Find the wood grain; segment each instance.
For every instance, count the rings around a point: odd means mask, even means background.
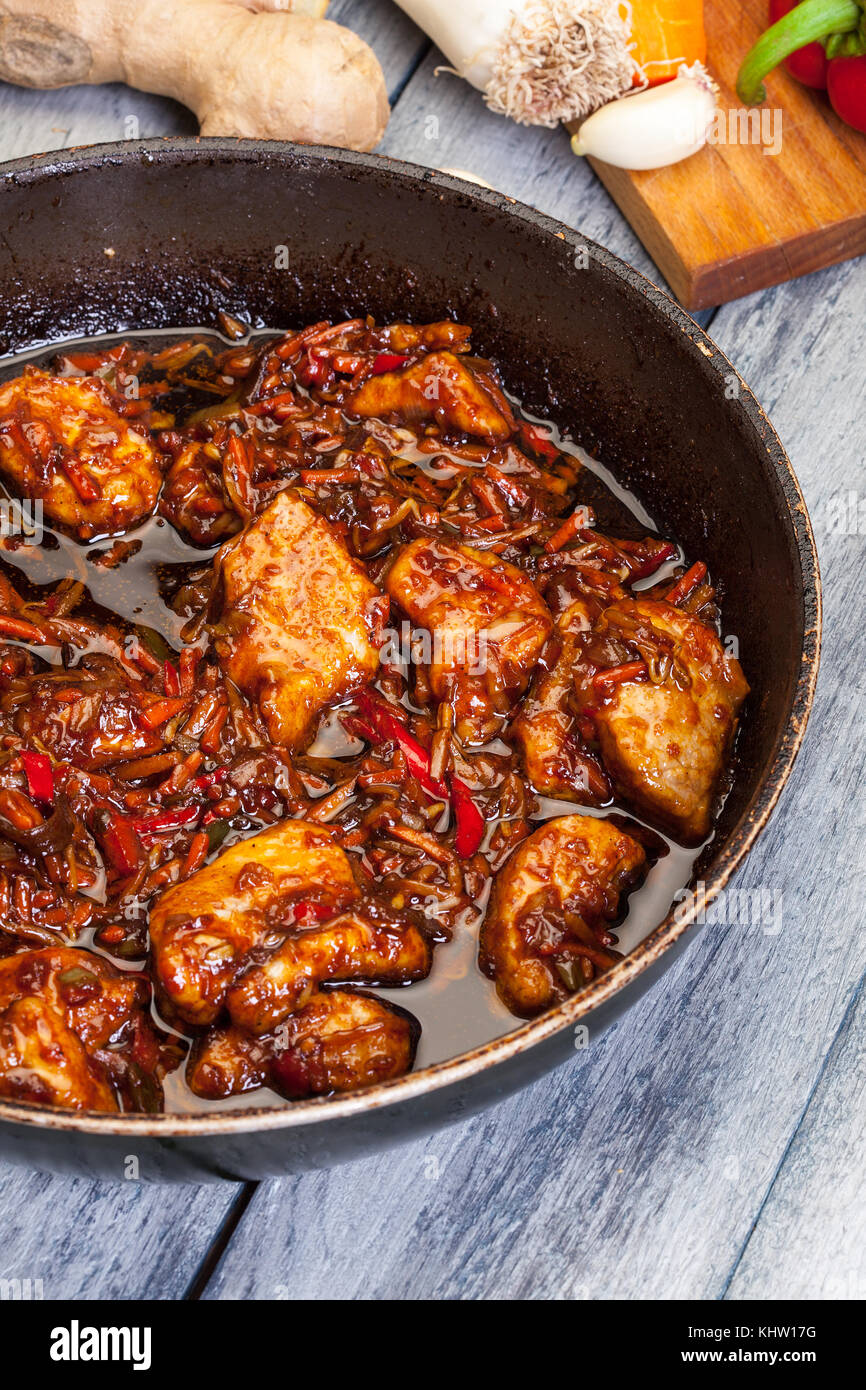
[[[863,1008],[851,1006],[866,963],[862,930],[864,814],[864,535],[832,532],[827,521],[833,501],[862,485],[862,306],[866,292],[866,262],[841,266],[720,310],[712,332],[759,394],[789,446],[818,529],[827,604],[825,660],[809,737],[781,805],[736,885],[785,891],[781,934],[708,926],[690,951],[620,1023],[567,1066],[491,1112],[445,1133],[345,1168],[259,1186],[207,1288],[207,1297],[294,1297],[650,1298],[676,1295],[863,1297],[856,1280],[833,1284],[841,1266],[857,1269],[866,1234],[858,1188],[845,1163],[862,1165],[852,1073],[862,1054]],[[48,1177],[0,1167],[0,1277],[44,1278],[46,1297],[182,1297],[223,1231],[238,1189],[157,1188]],[[399,95],[385,152],[435,166],[462,167],[574,224],[657,278],[647,255],[589,170],[571,156],[563,132],[522,131],[485,111],[479,97],[454,79],[433,76],[435,56],[414,69],[423,46],[394,21],[389,0],[345,0],[338,13],[362,32],[397,36],[399,45],[380,53],[391,90]],[[125,114],[140,112],[142,136],[190,128],[182,109],[121,87],[38,94],[0,86],[0,156],[7,157],[59,144],[122,138]]]
[[[780,1172],[769,1193],[725,1295],[728,1299],[767,1299],[781,1284],[789,1298],[859,1301],[866,1299],[866,1246],[857,1216],[866,1207],[866,1138],[863,1121],[866,1110],[866,993],[861,989],[827,1060],[826,1068]],[[813,1259],[817,1233],[833,1232],[833,1250],[816,1265]],[[839,1219],[846,1212],[850,1219]]]
[[[755,110],[781,121],[781,150],[776,156],[765,151],[770,142],[710,144],[688,161],[660,170],[632,173],[592,160],[595,170],[683,304],[690,310],[722,303],[866,252],[866,139],[838,120],[824,95],[808,91],[779,68],[767,81],[767,106]],[[709,68],[720,87],[720,108],[725,114],[725,132],[730,130],[730,113],[743,110],[734,90],[740,61],[767,24],[767,0],[714,0],[707,7]]]
[[[163,1188],[130,1181],[111,1184],[25,1172],[2,1165],[0,1169],[0,1279],[40,1280],[44,1300],[134,1299],[182,1299],[241,1190],[233,1185]]]

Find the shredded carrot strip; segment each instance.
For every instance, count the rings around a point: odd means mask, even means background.
[[[580,506],[571,514],[544,544],[544,549],[549,553],[556,553],[569,541],[575,538],[580,531],[592,524],[592,518],[586,506]]]
[[[667,602],[676,605],[683,601],[704,578],[707,574],[707,566],[702,562],[696,562],[682,575],[666,596]]]
[[[593,683],[595,687],[606,686],[614,686],[647,674],[646,664],[642,661],[635,661],[598,671],[593,678]]]
[[[0,614],[0,633],[13,638],[17,638],[23,641],[35,642],[45,644],[50,641],[40,629],[33,624],[24,620]]]
[[[141,717],[146,726],[153,730],[159,727],[186,707],[185,697],[159,699],[143,711]]]
[[[200,867],[206,858],[209,848],[209,838],[206,831],[199,831],[194,835],[185,859],[181,873],[181,878],[186,879]]]

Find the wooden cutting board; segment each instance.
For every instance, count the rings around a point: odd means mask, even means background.
[[[685,307],[693,310],[720,304],[866,252],[866,138],[837,119],[825,95],[802,87],[779,68],[767,79],[768,107],[781,113],[781,152],[767,155],[758,143],[710,144],[689,160],[657,171],[628,172],[594,160],[593,167]],[[706,0],[709,70],[721,89],[720,106],[725,112],[742,109],[735,91],[736,74],[743,56],[768,23],[768,0]]]

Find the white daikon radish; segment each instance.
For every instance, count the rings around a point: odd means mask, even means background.
[[[681,67],[676,78],[659,86],[615,100],[596,111],[584,121],[572,139],[572,147],[576,155],[588,155],[615,166],[631,170],[650,170],[673,164],[694,154],[705,144],[714,120],[718,90],[701,65],[696,63],[690,67]]]
[[[483,92],[491,110],[525,124],[554,128],[558,123],[577,120],[629,90],[639,70],[631,53],[627,5],[605,0],[397,0],[401,6],[445,54],[454,71]]]

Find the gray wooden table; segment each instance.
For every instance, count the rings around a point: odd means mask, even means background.
[[[864,466],[866,260],[861,259],[700,315],[756,393],[788,446],[818,533],[827,606],[823,670],[806,745],[772,822],[737,883],[784,894],[781,931],[707,926],[671,971],[619,1024],[563,1069],[489,1113],[421,1142],[332,1171],[244,1187],[160,1188],[134,1182],[103,1186],[83,1172],[74,1181],[0,1167],[0,1277],[41,1279],[46,1298],[669,1298],[866,1297],[864,1071],[866,1057],[864,795],[866,484]],[[583,231],[658,280],[641,246],[588,168],[572,157],[564,133],[520,129],[488,113],[474,91],[436,70],[438,55],[389,0],[336,0],[330,11],[372,42],[385,68],[395,109],[382,151],[434,167],[467,170]],[[27,93],[0,83],[0,159],[85,143],[195,131],[194,119],[179,106],[122,87]]]

